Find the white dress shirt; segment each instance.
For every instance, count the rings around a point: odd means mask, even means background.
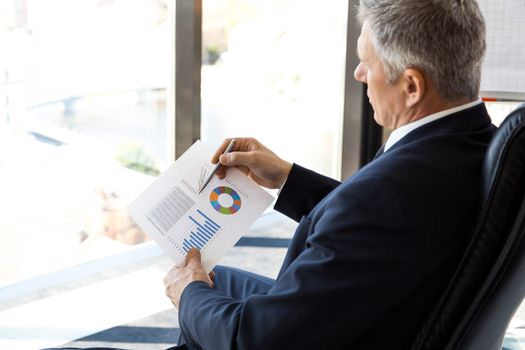
[[[451,114],[470,108],[478,104],[482,103],[481,98],[476,100],[462,105],[438,112],[422,118],[410,123],[404,125],[392,131],[384,146],[384,153],[396,143],[409,133],[417,128],[436,120],[440,119]]]

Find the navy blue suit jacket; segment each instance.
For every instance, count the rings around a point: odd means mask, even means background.
[[[409,133],[390,149],[342,183],[294,165],[274,208],[300,222],[298,226],[275,284],[267,293],[254,295],[244,300],[234,299],[200,282],[191,283],[184,291],[180,301],[179,319],[182,330],[206,349],[387,349],[406,348],[450,277],[471,234],[479,207],[482,161],[494,129],[483,105],[476,106],[427,124]]]

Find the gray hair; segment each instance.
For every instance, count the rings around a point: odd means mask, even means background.
[[[481,75],[481,65],[485,50],[485,23],[480,10],[475,0],[361,0],[358,10],[358,18],[361,24],[366,24],[370,34],[370,40],[384,66],[388,84],[393,84],[408,67],[422,70],[431,78],[439,94],[446,100],[454,101],[466,98],[473,99],[478,98]]]

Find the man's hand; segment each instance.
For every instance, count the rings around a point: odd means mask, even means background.
[[[208,277],[201,263],[201,258],[200,251],[194,247],[186,254],[186,265],[183,267],[173,267],[164,278],[164,283],[166,287],[166,294],[178,310],[179,308],[180,299],[184,290],[191,282],[198,281],[202,281],[208,283],[212,287],[214,286],[213,281],[214,275],[212,271]]]
[[[220,167],[216,174],[221,180],[226,176],[226,167],[235,166],[260,185],[269,188],[279,188],[287,178],[293,166],[280,158],[254,138],[236,138],[236,142],[231,152],[224,154],[223,153],[231,139],[226,139],[216,152],[212,158],[212,163],[220,162],[225,167]]]

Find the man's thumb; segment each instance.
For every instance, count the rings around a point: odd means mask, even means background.
[[[186,256],[186,265],[188,265],[193,262],[201,263],[201,257],[200,250],[196,248],[193,248],[189,250]]]
[[[229,152],[231,153],[224,154],[220,156],[220,163],[225,166],[231,166],[244,165],[249,166],[250,164],[253,160],[253,155],[249,152]]]

